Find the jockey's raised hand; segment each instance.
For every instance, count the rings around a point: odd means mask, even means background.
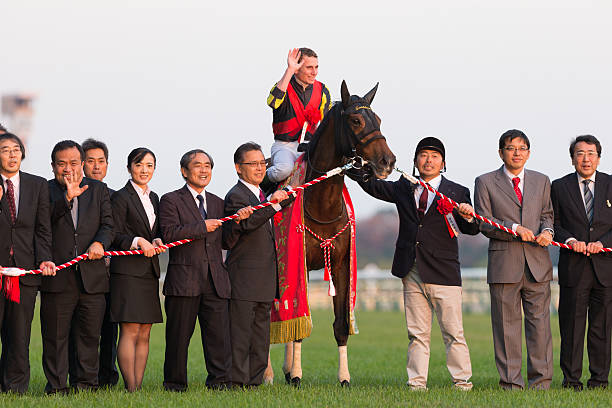
[[[289,83],[294,74],[300,69],[304,61],[299,61],[301,56],[300,50],[297,47],[289,51],[287,59],[287,68],[283,76],[276,85],[282,92],[286,92]]]

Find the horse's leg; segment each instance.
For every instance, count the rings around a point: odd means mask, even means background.
[[[294,356],[293,352],[294,350],[294,342],[289,342],[285,344],[285,355],[284,362],[282,367],[286,382],[289,384],[291,379],[291,375],[290,375],[293,364],[293,360]]]
[[[293,342],[293,355],[292,366],[290,372],[291,384],[298,387],[300,386],[302,376],[301,357],[301,352],[302,340],[297,340]]]
[[[334,269],[332,278],[336,289],[336,295],[333,299],[334,311],[335,318],[333,324],[334,334],[338,347],[339,358],[338,373],[338,380],[342,386],[350,386],[350,375],[348,367],[348,362],[347,345],[349,333],[349,294],[350,290],[349,269],[349,255],[347,254],[341,262],[337,263],[338,267]]]
[[[268,364],[266,370],[264,371],[263,380],[264,384],[268,384],[272,385],[273,383],[274,377],[274,373],[271,361],[271,356],[269,350],[268,359]]]

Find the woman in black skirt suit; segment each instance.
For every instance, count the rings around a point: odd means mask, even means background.
[[[159,295],[159,286],[160,268],[157,254],[163,251],[158,224],[159,212],[159,197],[147,187],[154,173],[156,162],[153,152],[145,148],[136,148],[129,154],[127,165],[131,178],[123,188],[114,193],[111,200],[115,225],[115,235],[113,246],[115,250],[142,249],[145,255],[120,256],[112,258],[110,268],[111,276],[110,283],[111,321],[120,323],[120,333],[117,351],[117,358],[126,389],[131,392],[140,390],[148,357],[150,332],[152,324],[162,322],[162,316]]]

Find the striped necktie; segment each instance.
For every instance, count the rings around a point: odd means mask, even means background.
[[[587,179],[582,181],[584,185],[584,189],[583,191],[586,214],[590,225],[592,221],[594,211],[593,200],[593,195],[589,187],[589,183],[593,180]]]

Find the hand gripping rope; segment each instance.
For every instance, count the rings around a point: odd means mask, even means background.
[[[458,203],[433,188],[428,184],[416,178],[397,167],[394,169],[403,175],[407,180],[414,184],[419,184],[442,199],[447,201],[455,207],[459,207]],[[471,215],[481,221],[491,225],[516,237],[520,238],[519,234],[513,231],[513,230],[487,218],[473,212]],[[552,240],[551,245],[570,250],[573,248],[566,244],[553,241]],[[599,253],[605,253],[612,252],[612,248],[602,248]]]
[[[26,275],[43,273],[40,269],[31,270],[27,270],[15,267],[5,267],[0,270],[0,283],[2,283],[3,274],[6,281],[3,287],[6,297],[12,301],[19,302],[19,290],[18,277]],[[296,187],[290,188],[289,193],[294,194],[309,187],[341,173],[351,168],[356,167],[358,162],[356,159],[352,159],[350,162],[343,166],[332,169],[328,171],[324,174],[308,182]],[[138,255],[143,254],[143,250],[130,250],[128,251],[105,251],[103,256],[117,256]],[[55,267],[57,271],[62,270],[88,258],[88,254],[84,253],[67,262]],[[184,239],[162,245],[160,248],[168,249],[191,242],[193,239]],[[253,207],[253,212],[274,204],[275,203],[269,201]],[[220,219],[221,222],[237,219],[240,215],[235,214]]]

